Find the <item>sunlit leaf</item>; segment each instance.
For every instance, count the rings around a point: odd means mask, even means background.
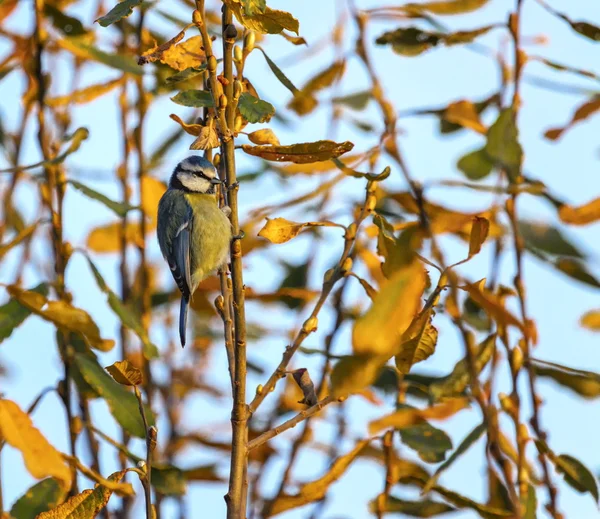
[[[455,366],[452,372],[446,377],[429,385],[429,393],[434,401],[438,401],[445,397],[457,395],[461,395],[470,382],[470,372],[466,358],[459,361]],[[475,364],[474,368],[476,373],[479,374],[490,360],[495,350],[496,335],[492,334],[479,344],[475,358]]]
[[[494,162],[486,153],[485,148],[481,148],[468,153],[460,158],[457,163],[457,167],[465,176],[471,180],[480,180],[488,176],[492,171],[494,166]]]
[[[545,137],[551,140],[557,140],[568,130],[577,124],[583,121],[600,110],[600,96],[597,96],[587,101],[577,108],[569,122],[563,127],[558,127],[550,129],[545,132]]]
[[[244,9],[244,13],[250,16],[257,14],[264,13],[266,9],[266,0],[241,0],[242,5]]]
[[[295,93],[295,96],[289,104],[289,108],[293,110],[300,115],[304,115],[311,112],[317,105],[317,101],[313,98],[313,94],[331,85],[342,77],[345,69],[345,60],[337,61],[315,75],[299,90],[301,91]]]
[[[455,511],[454,508],[444,503],[430,500],[416,501],[409,501],[391,496],[387,496],[384,504],[383,511],[390,514],[401,514],[400,517],[411,517],[428,518],[446,514]],[[376,499],[370,503],[370,510],[374,515],[379,509],[379,504]]]
[[[0,21],[3,21],[11,15],[14,11],[18,4],[18,0],[4,0],[0,5]]]
[[[50,301],[44,296],[38,292],[27,291],[15,286],[9,286],[7,289],[10,295],[22,305],[30,310],[37,315],[66,331],[78,333],[85,337],[92,347],[102,351],[110,351],[114,346],[114,341],[103,339],[100,335],[99,329],[88,313],[81,309],[75,307],[64,301]]]
[[[107,27],[112,24],[132,14],[134,8],[142,4],[142,0],[124,0],[116,5],[105,15],[96,20],[102,27]]]
[[[480,120],[479,115],[474,105],[469,101],[463,100],[462,100],[449,104],[444,113],[444,117],[447,121],[473,130],[481,134],[485,134],[487,130]]]
[[[267,128],[263,128],[255,131],[248,134],[248,137],[251,142],[257,145],[280,145],[279,140],[272,130]]]
[[[121,222],[115,222],[110,224],[100,226],[92,229],[88,235],[86,243],[86,247],[90,250],[97,253],[113,253],[121,251],[121,239],[122,229]],[[128,221],[125,230],[125,235],[127,243],[132,244],[142,244],[142,236],[139,222]]]
[[[536,359],[531,359],[531,367],[538,377],[549,378],[563,387],[572,391],[578,395],[588,399],[592,399],[600,397],[600,374],[594,372],[575,369],[565,366]]]
[[[400,372],[405,374],[409,372],[413,365],[426,359],[434,353],[437,342],[438,330],[431,324],[432,314],[431,308],[425,312],[421,312],[419,316],[414,319],[409,328],[404,334],[399,353],[395,354],[395,360],[396,366]],[[414,326],[417,331],[409,337],[406,336]]]
[[[67,105],[72,103],[79,104],[84,104],[92,101],[106,94],[123,84],[122,78],[103,83],[92,85],[83,89],[74,91],[67,95],[47,99],[46,103],[50,106],[54,107]]]
[[[88,489],[74,496],[70,497],[67,501],[55,508],[49,511],[41,513],[36,519],[68,519],[72,518],[91,519],[95,518],[102,509],[105,508],[113,492],[114,491],[100,484],[97,484],[94,489]],[[114,473],[108,477],[108,481],[118,483],[129,469],[126,469],[119,472]]]
[[[201,36],[194,36],[180,43],[184,36],[185,31],[181,31],[177,36],[159,46],[155,46],[144,53],[137,62],[141,64],[158,61],[172,68],[181,72],[205,68],[206,64],[206,56],[203,50]],[[188,75],[187,79],[192,76]]]
[[[331,374],[331,392],[334,397],[339,397],[358,392],[369,386],[376,381],[381,370],[390,357],[386,356],[360,355],[352,355],[340,359],[335,365]]]
[[[267,503],[265,511],[269,513],[268,517],[276,515],[285,511],[293,509],[321,499],[325,496],[330,486],[340,478],[365,447],[369,444],[369,440],[364,440],[357,443],[353,450],[346,454],[335,459],[331,465],[329,471],[322,477],[312,482],[302,485],[296,495],[291,495],[285,494],[281,495],[273,502]]]
[[[336,226],[336,224],[329,222],[313,222],[299,223],[290,221],[283,218],[277,218],[271,219],[267,218],[267,222],[263,228],[259,231],[258,236],[268,239],[272,243],[279,244],[287,242],[297,236],[304,228],[311,227],[327,227]]]
[[[488,220],[484,218],[480,217],[474,217],[470,236],[469,251],[469,258],[479,253],[483,244],[488,236],[490,224]]]
[[[64,498],[66,494],[65,490],[55,478],[47,478],[30,487],[26,493],[17,500],[12,507],[10,512],[10,516],[16,519],[34,518],[40,514],[56,507]]]
[[[137,400],[133,393],[113,380],[97,362],[81,354],[74,355],[75,365],[85,380],[106,402],[114,418],[130,435],[145,439],[146,435]],[[154,425],[154,415],[149,406],[145,405],[145,412],[149,426]]]
[[[124,360],[122,361],[118,361],[105,368],[113,378],[117,382],[122,385],[129,386],[135,386],[143,383],[143,376],[141,370],[132,365],[128,360]]]
[[[19,326],[30,316],[32,312],[28,307],[23,305],[16,299],[12,299],[7,303],[0,307],[0,343],[10,336],[14,330]],[[30,292],[37,293],[46,298],[49,292],[48,284],[42,283],[31,289]]]
[[[177,104],[188,107],[214,107],[214,101],[211,92],[203,90],[187,90],[178,93],[170,99]]]
[[[124,217],[129,211],[137,209],[137,207],[128,204],[124,202],[115,202],[104,195],[75,180],[68,180],[68,183],[89,198],[96,200],[102,203],[120,217]]]
[[[285,146],[253,146],[245,144],[241,148],[250,155],[261,157],[265,160],[280,162],[292,162],[298,164],[306,164],[316,162],[325,161],[351,151],[354,146],[350,141],[339,143],[332,141],[325,140],[308,143],[301,143]]]
[[[142,209],[148,220],[147,231],[154,230],[157,224],[157,219],[158,205],[161,198],[167,189],[167,185],[162,181],[149,175],[144,175],[141,182],[142,200]]]
[[[73,38],[65,38],[55,41],[59,46],[80,58],[95,61],[131,74],[140,75],[144,74],[142,70],[133,59],[128,56],[120,54],[110,54],[99,49],[88,43],[85,39],[71,37]]]
[[[253,96],[247,92],[244,92],[240,97],[238,103],[238,109],[243,117],[251,123],[259,123],[268,122],[275,113],[275,108],[269,103]]]
[[[23,229],[15,236],[7,242],[0,244],[0,259],[12,249],[31,237],[37,228],[39,223],[37,222]]]
[[[485,147],[485,151],[490,158],[506,170],[512,182],[515,180],[520,172],[523,158],[523,151],[518,139],[518,131],[515,118],[516,114],[513,108],[507,108],[500,113],[497,119],[488,130],[487,141]]]
[[[422,493],[425,494],[431,490],[436,485],[440,475],[461,456],[481,437],[486,430],[486,424],[482,423],[476,427],[467,435],[456,449],[448,458],[444,463],[442,463],[428,481],[424,488],[422,489]]]
[[[460,287],[467,292],[472,300],[477,304],[493,319],[499,324],[503,326],[513,326],[518,328],[524,333],[526,333],[525,325],[507,309],[503,305],[500,297],[478,284],[473,283],[469,283]]]
[[[559,210],[559,218],[565,223],[575,225],[585,225],[600,220],[600,198],[595,198],[595,199],[583,205],[575,207],[568,205],[561,206]]]
[[[423,11],[438,15],[451,15],[462,14],[472,12],[484,6],[489,0],[445,0],[441,1],[430,1],[422,3],[409,3],[399,7],[399,9],[403,9],[409,12],[419,13]]]
[[[299,21],[287,12],[273,9],[266,7],[263,12],[258,11],[250,15],[242,9],[242,5],[233,0],[227,0],[227,4],[231,7],[235,16],[240,23],[247,28],[263,34],[277,34],[286,29],[298,34],[299,30]]]
[[[29,473],[36,478],[54,477],[59,481],[62,488],[66,489],[70,488],[72,478],[70,469],[65,463],[59,451],[54,448],[33,424],[30,417],[13,401],[5,399],[0,399],[0,438],[20,452]]]
[[[523,500],[524,502],[525,511],[522,519],[537,519],[537,499],[535,487],[529,483],[527,493]]]
[[[219,147],[219,143],[220,144],[217,132],[214,123],[211,119],[206,126],[202,126],[199,133],[197,137],[189,147],[190,150],[207,150]]]
[[[580,320],[580,324],[584,327],[593,331],[600,331],[600,310],[590,310],[583,315]],[[0,339],[2,336],[0,332]],[[0,313],[1,316],[1,310]]]

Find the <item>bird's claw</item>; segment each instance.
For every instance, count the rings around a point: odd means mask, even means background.
[[[232,241],[240,240],[244,238],[245,236],[245,232],[242,230],[240,230],[240,233],[236,235],[232,236]]]
[[[237,181],[231,184],[227,187],[227,191],[229,192],[235,189],[239,188],[239,182]]]

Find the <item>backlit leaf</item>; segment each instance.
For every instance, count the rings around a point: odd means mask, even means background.
[[[426,359],[434,353],[439,331],[431,324],[432,313],[431,308],[417,316],[403,337],[402,343],[400,347],[400,352],[396,354],[395,359],[396,366],[400,372],[405,374],[409,372],[413,365]],[[409,338],[406,337],[417,320],[416,326],[417,332]]]
[[[106,94],[123,84],[122,78],[103,83],[92,85],[83,89],[74,91],[67,95],[47,99],[46,103],[50,106],[54,107],[67,105],[72,103],[77,104],[84,104],[92,101]]]
[[[492,171],[494,166],[494,162],[487,154],[484,148],[481,148],[468,153],[460,158],[457,163],[457,167],[465,176],[471,180],[480,180],[488,176]]]
[[[134,8],[142,4],[142,0],[124,0],[116,5],[105,15],[96,20],[102,27],[107,27],[112,24],[132,14]]]
[[[507,108],[500,113],[497,119],[488,130],[487,141],[485,147],[485,151],[489,157],[502,167],[506,169],[510,180],[514,182],[520,172],[523,158],[523,151],[518,139],[518,131],[515,119],[516,115],[513,108]]]
[[[600,331],[600,310],[590,310],[581,317],[580,322],[581,326],[594,331]],[[0,339],[2,336],[0,331],[0,333]],[[0,316],[2,313],[0,310]]]
[[[550,378],[561,386],[568,389],[585,398],[592,399],[600,397],[600,374],[594,372],[575,369],[565,366],[536,359],[531,359],[531,367],[538,377]]]
[[[474,217],[470,236],[469,251],[469,258],[479,253],[483,244],[488,236],[489,230],[490,225],[488,220],[484,218],[480,217]]]
[[[102,339],[98,327],[87,312],[71,305],[65,301],[48,301],[45,296],[37,292],[23,290],[15,286],[9,286],[7,289],[10,295],[25,307],[37,315],[66,331],[78,333],[85,337],[88,342],[93,348],[103,351],[110,351],[114,346],[114,341],[110,340]]]
[[[12,249],[20,244],[24,241],[30,238],[37,228],[38,224],[37,222],[23,229],[15,236],[7,242],[0,244],[0,259]]]
[[[198,35],[179,43],[186,32],[182,31],[174,38],[159,46],[146,51],[138,61],[140,63],[159,61],[175,70],[182,72],[190,69],[195,70],[202,69],[206,62],[206,56],[202,48],[202,37]]]
[[[71,484],[71,471],[64,461],[60,453],[53,447],[33,424],[30,417],[13,401],[5,399],[0,399],[0,438],[20,452],[29,473],[36,478],[55,477],[63,489],[68,489]]]
[[[524,324],[508,310],[504,306],[499,296],[476,284],[469,283],[460,287],[467,292],[472,300],[477,304],[493,319],[499,324],[503,326],[513,326],[519,328],[523,333],[527,333]]]
[[[122,234],[121,222],[116,222],[94,228],[88,235],[86,243],[86,247],[90,250],[97,253],[113,253],[121,251],[121,232]],[[138,244],[142,243],[142,236],[139,222],[128,221],[125,231],[127,243],[132,244]]]
[[[241,148],[250,155],[257,156],[269,161],[284,162],[292,162],[298,164],[306,164],[316,162],[325,161],[351,151],[354,146],[350,141],[339,143],[327,140],[323,140],[309,143],[301,143],[285,146],[253,146],[245,144]]]
[[[332,395],[336,398],[361,391],[376,381],[381,370],[388,360],[388,356],[358,355],[352,355],[340,359],[335,365],[331,374],[331,389]]]
[[[21,304],[16,299],[12,299],[7,303],[0,307],[0,343],[11,335],[14,329],[21,325],[31,314],[32,312],[29,308]],[[43,283],[29,290],[32,292],[37,293],[45,298],[48,294],[48,284]]]
[[[84,38],[65,38],[55,41],[59,46],[78,57],[83,59],[95,61],[131,74],[140,75],[144,74],[142,70],[133,59],[128,56],[120,54],[110,54],[99,49],[88,43]]]
[[[142,209],[148,220],[147,231],[154,230],[157,224],[157,219],[158,205],[161,198],[167,189],[167,185],[162,181],[149,175],[144,175],[141,182],[142,198]]]
[[[568,205],[561,206],[559,210],[559,218],[565,223],[575,225],[585,225],[600,220],[600,198],[595,198],[595,199],[583,205],[575,207]]]
[[[269,103],[263,100],[257,98],[245,91],[240,97],[238,103],[238,109],[243,117],[251,123],[259,123],[268,122],[275,113],[275,108]]]
[[[332,464],[328,472],[322,477],[312,482],[302,485],[296,495],[292,495],[284,494],[280,496],[272,503],[267,503],[266,509],[269,513],[268,517],[296,508],[321,499],[325,496],[330,486],[340,478],[365,447],[369,444],[369,440],[364,440],[357,443],[353,450],[346,454],[335,459]]]
[[[188,124],[183,121],[180,117],[175,114],[170,114],[170,118],[179,124],[185,132],[191,135],[199,136],[201,131],[203,127],[201,124]]]
[[[244,10],[244,14],[251,16],[257,14],[264,13],[266,9],[266,0],[241,0]]]
[[[444,463],[442,463],[428,481],[424,488],[422,490],[422,494],[426,494],[436,485],[440,475],[473,445],[483,434],[486,430],[487,426],[483,423],[473,429],[464,439],[452,454],[448,458]]]
[[[66,494],[65,489],[61,488],[60,484],[55,478],[47,478],[30,487],[27,492],[16,501],[12,507],[9,515],[15,519],[23,519],[36,517],[40,514],[56,507],[64,498]]]
[[[280,145],[279,139],[277,137],[271,129],[266,128],[264,129],[257,130],[248,134],[248,137],[251,142],[257,145]]]
[[[352,336],[353,352],[358,355],[381,355],[390,357],[395,355],[401,345],[400,340],[419,308],[422,295],[425,288],[425,272],[420,262],[415,261],[411,264],[398,270],[381,289],[368,311],[355,321]]]
[[[392,514],[402,514],[399,516],[427,518],[447,514],[456,510],[454,508],[444,503],[430,500],[416,501],[409,501],[391,496],[387,496],[383,511]],[[375,514],[379,508],[377,500],[370,503],[370,511]]]
[[[120,217],[124,217],[129,211],[137,209],[137,207],[128,204],[124,202],[115,202],[104,195],[75,180],[68,180],[68,183],[86,196],[102,203]]]
[[[98,483],[94,489],[88,489],[70,498],[65,502],[56,508],[38,515],[36,519],[94,519],[102,509],[105,508],[113,492],[114,491]],[[126,469],[111,475],[106,479],[112,482],[118,483],[129,469]]]
[[[170,99],[177,104],[188,107],[214,107],[214,101],[211,92],[203,90],[188,90],[180,92]]]
[[[146,434],[140,414],[137,400],[133,393],[113,380],[102,368],[97,362],[81,354],[74,355],[75,365],[85,380],[106,402],[114,418],[129,434],[141,438],[145,438]],[[154,414],[147,404],[145,404],[145,412],[149,426],[154,425]]]
[[[570,121],[563,127],[558,127],[547,130],[544,135],[547,138],[551,140],[557,140],[568,130],[577,124],[583,121],[600,110],[600,96],[595,96],[578,107],[574,113]]]
[[[430,1],[422,3],[411,3],[398,7],[410,12],[418,13],[423,11],[438,15],[449,15],[462,14],[472,12],[484,6],[489,0],[446,0],[442,1]]]
[[[143,376],[141,370],[132,365],[128,360],[124,360],[122,361],[118,361],[105,368],[113,378],[117,382],[122,385],[129,386],[135,386],[143,383]]]
[[[463,100],[462,100],[449,104],[444,113],[444,117],[447,121],[473,130],[481,134],[485,134],[487,130],[480,120],[479,115],[474,105],[469,101]]]
[[[252,15],[247,14],[242,8],[242,6],[234,0],[227,0],[228,5],[230,5],[235,16],[240,23],[247,28],[263,34],[277,34],[286,29],[298,34],[299,30],[299,22],[288,12],[272,9],[267,7],[261,12],[257,12]]]
[[[312,98],[313,94],[331,85],[340,79],[344,72],[345,68],[345,60],[335,62],[325,69],[319,72],[308,81],[295,95],[294,100],[293,98],[288,107],[301,115],[309,113],[317,104],[316,100],[313,102],[310,101],[306,102],[306,98]]]
[[[267,222],[263,228],[259,231],[258,236],[268,239],[272,243],[281,244],[290,240],[297,236],[304,228],[309,227],[336,226],[331,222],[315,222],[299,223],[290,221],[283,218],[277,218],[271,219],[267,218]]]
[[[573,30],[574,30],[585,37],[594,41],[600,41],[600,27],[591,24],[587,22],[579,21],[575,22],[563,14],[551,8],[546,4],[544,4],[544,7],[555,15],[563,20],[571,26]]]

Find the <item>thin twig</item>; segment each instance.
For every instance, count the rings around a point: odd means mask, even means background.
[[[153,519],[152,507],[151,470],[153,443],[153,439],[151,435],[151,429],[148,425],[143,399],[140,391],[138,387],[134,386],[135,395],[138,401],[139,410],[142,418],[145,432],[146,444],[146,452],[145,471],[144,486],[146,506],[146,515],[147,519]]]

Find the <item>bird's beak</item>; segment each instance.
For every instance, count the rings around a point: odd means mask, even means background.
[[[218,178],[213,178],[210,180],[211,184],[222,184],[222,181]]]

